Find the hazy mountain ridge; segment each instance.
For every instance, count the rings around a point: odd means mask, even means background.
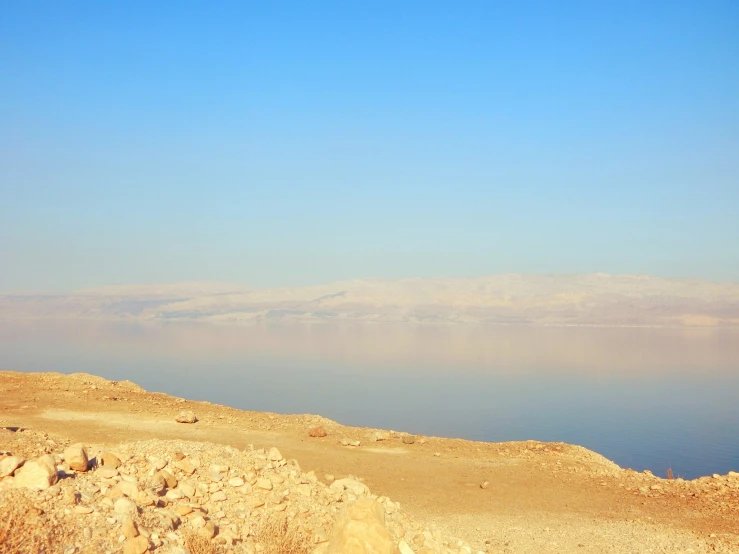
[[[323,321],[327,320],[555,325],[729,326],[739,326],[739,283],[719,283],[690,279],[670,279],[639,275],[531,275],[507,274],[476,278],[388,279],[363,279],[320,285],[289,288],[252,288],[236,284],[204,283],[177,283],[169,285],[115,286],[54,295],[0,295],[0,313],[2,318],[72,318],[127,319],[232,323],[276,320],[287,321]]]

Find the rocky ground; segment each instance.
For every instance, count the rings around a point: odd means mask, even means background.
[[[661,478],[620,468],[601,456],[577,446],[531,441],[495,444],[409,435],[401,432],[346,427],[318,416],[257,413],[150,393],[130,382],[112,382],[89,375],[0,373],[0,553],[21,552],[24,547],[10,542],[25,539],[31,550],[65,553],[102,552],[182,554],[208,552],[350,552],[355,540],[371,541],[376,552],[431,553],[559,553],[563,552],[664,553],[739,552],[739,474],[716,475],[691,481]]]

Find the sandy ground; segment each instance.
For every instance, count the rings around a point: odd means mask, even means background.
[[[413,444],[404,444],[401,433],[391,433],[386,440],[376,441],[370,438],[376,430],[344,426],[316,415],[283,415],[245,411],[148,392],[129,382],[110,382],[87,374],[24,373],[0,372],[0,426],[7,429],[28,428],[76,442],[111,445],[145,439],[183,439],[226,444],[242,449],[252,444],[258,447],[277,446],[285,456],[297,458],[304,470],[339,477],[351,474],[361,477],[375,494],[391,496],[418,520],[441,527],[447,535],[463,537],[478,550],[489,552],[555,553],[568,552],[598,553],[685,552],[739,552],[739,475],[708,477],[693,481],[663,480],[647,474],[624,470],[602,457],[581,447],[557,443],[518,442],[487,443],[419,436]],[[185,409],[194,411],[200,420],[192,425],[175,423],[175,415]],[[326,438],[311,438],[307,431],[320,424],[329,432]],[[342,446],[342,439],[361,441],[361,447]]]

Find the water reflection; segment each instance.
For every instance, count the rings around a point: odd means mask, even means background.
[[[233,327],[191,324],[164,324],[25,321],[21,322],[0,322],[0,332],[5,340],[20,343],[39,340],[91,352],[105,352],[124,358],[146,356],[222,361],[241,358],[256,359],[264,358],[365,366],[381,369],[393,369],[399,366],[426,371],[430,368],[496,371],[520,370],[599,373],[701,371],[712,372],[736,369],[739,359],[739,330],[620,328],[545,328],[465,325],[433,326],[392,324],[271,324]]]
[[[685,477],[739,469],[739,402],[739,332],[730,329],[542,328],[480,326],[421,326],[382,324],[310,324],[221,327],[211,325],[69,322],[46,321],[0,322],[0,368],[37,371],[90,372],[114,379],[131,379],[148,389],[250,409],[294,413],[318,413],[348,424],[400,429],[431,435],[458,436],[479,440],[510,440],[535,439],[583,444],[626,466],[663,473],[668,466]]]

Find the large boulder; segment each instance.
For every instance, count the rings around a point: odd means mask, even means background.
[[[347,505],[337,519],[333,530],[332,537],[325,554],[397,554],[398,550],[385,524],[385,516],[383,507],[374,500],[362,499]]]
[[[15,475],[14,486],[18,488],[22,487],[40,490],[44,490],[55,484],[58,480],[58,476],[53,457],[48,455],[45,455],[36,460],[26,462],[23,466],[15,471]]]

